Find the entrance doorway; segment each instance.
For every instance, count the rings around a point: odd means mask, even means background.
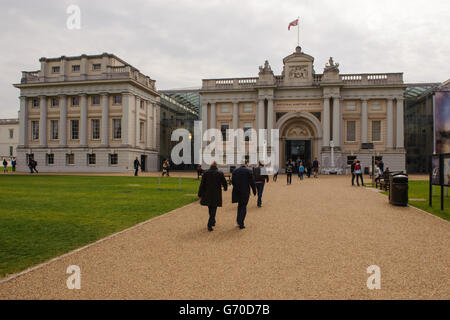
[[[286,140],[286,144],[285,148],[286,152],[286,161],[290,159],[295,161],[299,158],[304,162],[309,161],[307,160],[311,161],[311,140]]]
[[[144,172],[146,171],[146,167],[147,157],[146,155],[141,155],[141,162],[140,160],[141,166],[141,171]]]

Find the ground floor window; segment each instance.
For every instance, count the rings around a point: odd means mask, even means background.
[[[70,153],[71,154],[66,154],[66,165],[74,165],[75,163],[74,158],[74,154]]]
[[[109,154],[109,164],[112,165],[117,165],[118,163],[118,154]]]
[[[26,154],[26,163],[28,166],[29,161],[34,159],[34,154],[30,153],[32,154]]]
[[[54,163],[54,154],[48,154],[47,152],[46,157],[46,161],[47,165],[53,165]]]
[[[10,146],[9,149],[9,155],[12,156],[13,156],[13,146]]]
[[[95,165],[96,163],[96,154],[87,154],[87,159],[88,165]]]

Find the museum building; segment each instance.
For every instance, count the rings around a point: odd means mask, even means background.
[[[283,169],[287,159],[313,160],[317,156],[323,173],[333,172],[342,173],[349,173],[349,163],[356,157],[361,160],[363,167],[369,168],[373,157],[381,159],[390,170],[405,170],[404,125],[404,91],[406,87],[403,81],[403,73],[339,74],[339,64],[330,59],[321,74],[316,73],[314,67],[314,58],[297,47],[294,53],[283,59],[283,70],[281,75],[274,75],[268,62],[259,68],[258,77],[222,79],[203,79],[200,93],[202,97],[202,107],[201,114],[203,129],[215,128],[225,132],[230,128],[279,129],[279,163]]]

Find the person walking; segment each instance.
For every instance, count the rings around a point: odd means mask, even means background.
[[[13,158],[11,162],[12,170],[12,172],[15,172],[16,170],[16,158]]]
[[[168,159],[166,158],[163,163],[163,167],[162,176],[167,175],[169,178],[169,170],[170,164]]]
[[[355,171],[355,166],[357,161],[358,160],[354,159],[352,165],[351,163],[351,168],[352,182],[352,186],[354,186],[354,183],[356,175],[354,171]]]
[[[292,177],[293,167],[291,162],[290,160],[287,164],[286,169],[287,179],[287,183],[289,186],[292,182]]]
[[[384,163],[381,159],[379,162],[378,160],[378,166],[382,173],[384,172]]]
[[[306,166],[305,166],[307,177],[310,178],[311,174],[311,161],[308,159],[306,162]]]
[[[299,167],[299,171],[298,175],[301,181],[302,179],[303,181],[304,172],[305,168],[302,161],[301,163],[300,161]]]
[[[317,159],[317,157],[315,157],[315,161],[314,159],[312,166],[313,168],[314,178],[318,178],[318,174],[319,168],[320,167],[319,163]]]
[[[278,177],[279,171],[278,169],[273,176],[273,182],[276,182]]]
[[[360,178],[362,186],[366,186],[364,184],[362,171],[361,164],[359,160],[358,159],[355,165],[354,172],[356,175],[357,186],[360,186],[359,181]]]
[[[203,170],[201,165],[198,165],[197,170],[197,179],[199,180],[202,175],[204,171],[205,170]]]
[[[253,169],[253,173],[255,181],[258,197],[257,202],[257,206],[259,209],[262,205],[262,198],[264,187],[266,181],[269,182],[269,178],[267,174],[263,174],[265,173],[264,164],[261,162],[259,162],[259,166]]]
[[[4,173],[7,173],[7,169],[8,163],[4,157],[3,162]]]
[[[32,160],[32,170],[33,170],[37,173],[38,173],[37,166],[37,161],[33,159]]]
[[[247,205],[249,200],[250,194],[250,188],[252,189],[253,195],[256,195],[256,188],[254,178],[252,173],[247,166],[249,161],[244,161],[246,162],[232,172],[232,183],[233,187],[232,194],[232,203],[238,203],[237,212],[237,217],[236,221],[240,229],[244,229],[245,227],[244,223],[247,211]]]
[[[224,176],[223,172],[219,171],[217,167],[217,163],[214,161],[210,166],[209,170],[208,170],[203,173],[201,182],[199,188],[198,192],[198,196],[200,199],[200,204],[203,206],[208,206],[209,213],[209,217],[207,225],[207,229],[211,232],[216,223],[216,217],[217,207],[222,207],[222,186],[225,192],[227,189],[227,182]]]
[[[33,172],[33,160],[31,157],[28,161],[28,165],[30,172],[31,175]]]
[[[136,157],[134,161],[134,167],[135,171],[134,176],[138,176],[138,172],[140,166],[141,168],[141,165],[138,159],[138,157]]]

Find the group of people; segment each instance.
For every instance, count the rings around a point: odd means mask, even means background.
[[[292,174],[297,173],[300,180],[303,180],[305,173],[308,178],[311,178],[311,173],[313,173],[314,178],[317,178],[318,176],[320,166],[319,162],[316,157],[312,163],[308,159],[305,163],[299,158],[295,161],[289,159],[286,163],[287,184],[292,184]]]
[[[356,180],[357,186],[360,186],[359,181],[361,181],[361,186],[365,186],[363,178],[363,173],[362,166],[360,160],[356,159],[354,159],[352,164],[351,164],[352,186],[356,185],[355,184],[355,178]],[[389,172],[389,168],[384,169],[384,163],[382,160],[379,160],[375,161],[375,166],[373,174],[375,177],[375,181],[379,180],[383,177],[384,173]]]
[[[8,171],[8,162],[5,157],[3,160],[3,163],[4,173],[7,173]],[[11,161],[12,172],[15,172],[16,170],[16,159],[14,158],[12,158]]]

